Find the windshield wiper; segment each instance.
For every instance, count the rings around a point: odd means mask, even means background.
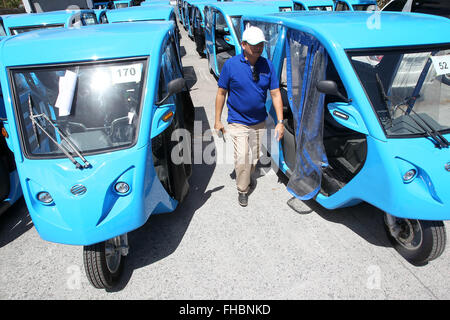
[[[33,106],[31,98],[31,94],[29,94],[28,97],[28,105],[30,118],[32,123],[32,127],[37,143],[38,147],[40,147],[40,143],[39,136],[36,129],[36,125],[32,118],[31,117],[33,114]]]
[[[412,110],[416,101],[417,96],[418,97],[424,83],[430,67],[432,63],[432,62],[431,58],[428,58],[427,62],[426,62],[424,67],[422,70],[412,94],[411,98],[410,98],[406,100],[408,105],[407,113],[409,114]],[[431,56],[433,56],[437,53],[432,51]]]
[[[37,133],[36,126],[43,132],[44,132],[49,139],[67,156],[76,167],[77,169],[90,167],[90,163],[85,159],[81,153],[69,139],[63,135],[61,131],[55,126],[45,113],[40,114],[36,115],[33,114],[33,107],[30,93],[28,99],[29,109],[29,113],[30,113],[29,117],[32,123],[33,129],[35,135],[39,145],[39,137]],[[63,141],[65,141],[76,154],[84,163],[84,165],[80,164],[70,153],[66,148],[55,140],[43,127],[35,118],[43,118],[49,123],[50,123],[55,130],[60,136]]]
[[[382,82],[378,74],[379,73],[375,73],[375,75],[379,91],[382,99],[385,105],[386,109],[388,109],[388,107],[387,102],[389,101],[389,97],[387,95]]]
[[[416,85],[413,95],[404,99],[401,103],[393,107],[393,111],[391,119],[391,122],[397,108],[402,105],[407,105],[407,109],[406,111],[400,108],[400,110],[417,124],[421,129],[425,131],[428,136],[434,139],[435,146],[440,149],[449,147],[450,145],[447,139],[440,134],[433,126],[414,111],[413,107],[416,100],[419,96],[419,92],[423,83],[423,79],[425,78],[424,74],[426,75],[429,66],[425,66],[420,77],[418,85]],[[386,109],[388,109],[388,106],[387,102],[390,101],[389,96],[387,95],[382,82],[377,72],[375,75],[379,91],[382,99],[385,105]],[[421,120],[431,131],[426,128],[410,115],[410,112],[413,112],[415,116]]]
[[[397,105],[396,108],[398,108],[406,115],[416,123],[421,129],[425,131],[427,135],[433,138],[435,142],[435,146],[440,149],[444,148],[448,148],[450,145],[448,140],[443,136],[427,121],[413,110],[411,109],[404,110]],[[422,121],[425,125],[425,126],[421,125],[409,112],[408,114],[408,110],[413,112],[416,117]],[[405,101],[409,101],[408,97]],[[428,128],[424,127],[427,126],[431,131],[427,129]],[[405,106],[405,103],[400,104]]]

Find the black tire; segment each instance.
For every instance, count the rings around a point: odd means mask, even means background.
[[[116,285],[122,273],[124,264],[125,256],[122,256],[119,251],[117,266],[116,264],[113,269],[108,265],[107,258],[106,249],[110,242],[107,241],[83,247],[83,256],[85,271],[88,279],[92,286],[99,289],[111,289]]]
[[[388,237],[396,250],[407,260],[412,263],[420,265],[425,264],[439,257],[444,251],[446,244],[446,231],[444,223],[441,221],[416,220],[396,218],[396,226],[398,226],[400,231],[396,237],[385,222],[385,227]]]

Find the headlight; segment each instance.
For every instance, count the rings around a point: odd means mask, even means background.
[[[117,182],[114,187],[115,191],[120,194],[123,195],[128,193],[130,189],[129,185],[127,183],[123,182]]]
[[[44,191],[37,194],[37,199],[41,202],[45,204],[49,204],[53,202],[53,199],[49,193]]]
[[[403,181],[406,183],[408,183],[412,181],[415,177],[417,173],[415,169],[411,169],[407,171],[403,176]]]

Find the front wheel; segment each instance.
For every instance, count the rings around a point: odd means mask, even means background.
[[[102,289],[110,289],[116,285],[122,273],[125,258],[128,248],[126,235],[113,238],[103,242],[87,246],[84,246],[83,253],[84,266],[87,277],[89,281],[95,288]]]
[[[386,213],[384,218],[385,222],[386,231],[391,242],[396,250],[407,260],[415,264],[424,264],[439,257],[444,251],[446,243],[446,232],[445,227],[442,221],[434,221],[407,219],[394,217]]]

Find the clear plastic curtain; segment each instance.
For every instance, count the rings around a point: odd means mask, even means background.
[[[287,186],[290,193],[302,200],[312,199],[320,190],[322,175],[322,168],[328,166],[328,161],[324,150],[323,139],[324,95],[318,92],[316,88],[317,82],[325,78],[327,59],[326,52],[319,42],[309,35],[293,30],[289,30],[286,41],[288,93],[289,100],[294,119],[296,142],[296,164]]]

